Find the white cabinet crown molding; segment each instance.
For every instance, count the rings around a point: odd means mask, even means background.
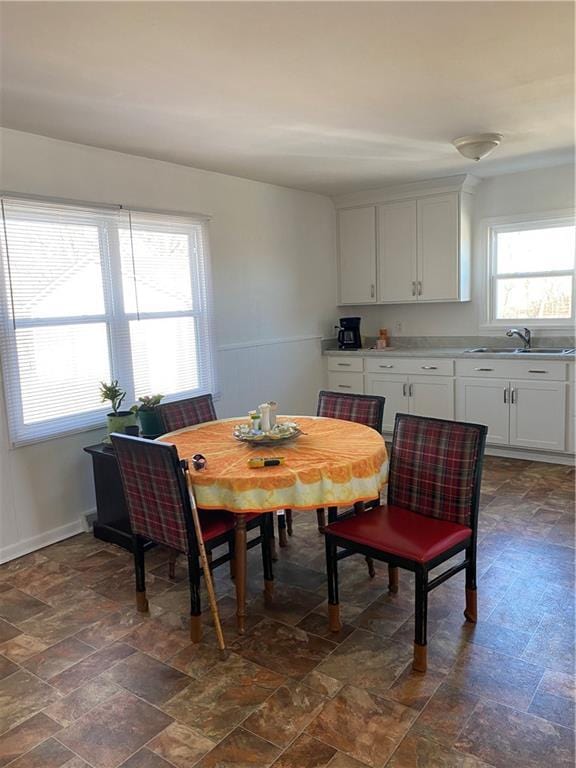
[[[466,192],[473,195],[482,179],[466,174],[398,185],[393,185],[382,188],[342,194],[332,197],[336,209],[370,205],[432,195],[443,194],[450,192]]]

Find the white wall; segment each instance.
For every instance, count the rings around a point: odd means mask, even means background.
[[[362,330],[366,335],[377,335],[379,327],[386,327],[391,335],[414,336],[456,336],[489,335],[479,327],[482,321],[481,290],[482,271],[481,267],[483,255],[481,246],[480,225],[481,219],[517,214],[535,213],[574,207],[574,165],[564,165],[520,173],[501,175],[483,180],[476,192],[474,201],[473,240],[472,301],[460,304],[391,305],[380,307],[361,307],[357,313],[363,317]],[[395,325],[398,321],[402,323],[402,334],[396,334]],[[352,314],[349,307],[344,309],[343,315]]]
[[[212,215],[211,242],[216,328],[222,397],[216,407],[221,416],[240,414],[265,399],[275,398],[284,412],[312,412],[322,380],[319,337],[329,335],[337,315],[334,243],[334,212],[332,202],[326,197],[171,164],[3,129],[1,136],[1,181],[3,190],[96,202],[119,203],[134,207],[197,212]],[[0,410],[0,558],[12,557],[80,530],[82,515],[94,507],[90,462],[82,447],[99,441],[104,432],[95,431],[9,451],[3,401]]]

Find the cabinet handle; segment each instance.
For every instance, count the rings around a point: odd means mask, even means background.
[[[413,395],[413,385],[411,382],[408,387],[409,397],[412,397]]]
[[[420,281],[418,281],[418,295],[421,296],[422,294],[422,282]]]
[[[425,365],[426,366],[421,366],[421,369],[424,370],[437,370],[437,366]]]
[[[493,368],[477,367],[473,369],[476,371],[485,372],[489,372],[494,370]]]
[[[412,281],[412,295],[413,297],[416,296],[416,282],[414,281]]]
[[[340,384],[339,383],[338,388],[350,389],[353,387],[350,385],[346,385]]]
[[[373,284],[371,284],[371,287],[370,292],[371,298],[374,298],[375,296],[375,285]]]
[[[351,365],[351,363],[340,363],[340,362],[336,364],[341,367],[350,367]]]
[[[513,388],[511,391],[511,403],[514,404],[516,403],[517,398],[516,394],[516,390]]]
[[[508,388],[505,388],[504,391],[504,403],[507,404],[508,402]]]
[[[403,396],[406,397],[407,395],[407,385],[405,382],[403,385]]]
[[[528,373],[545,374],[549,372],[547,370],[529,369]]]
[[[384,369],[390,369],[394,367],[395,366],[391,364],[383,365],[380,364],[378,367]]]

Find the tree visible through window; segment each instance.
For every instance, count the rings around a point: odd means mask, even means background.
[[[564,218],[491,226],[489,230],[489,318],[494,323],[502,322],[531,321],[537,325],[567,324],[574,319],[574,279],[576,244],[575,239],[576,229],[572,221]]]

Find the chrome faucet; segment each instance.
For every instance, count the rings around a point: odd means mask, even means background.
[[[511,337],[517,336],[523,341],[525,351],[531,349],[531,332],[528,328],[524,328],[523,332],[515,328],[511,328],[506,331],[506,336]]]

